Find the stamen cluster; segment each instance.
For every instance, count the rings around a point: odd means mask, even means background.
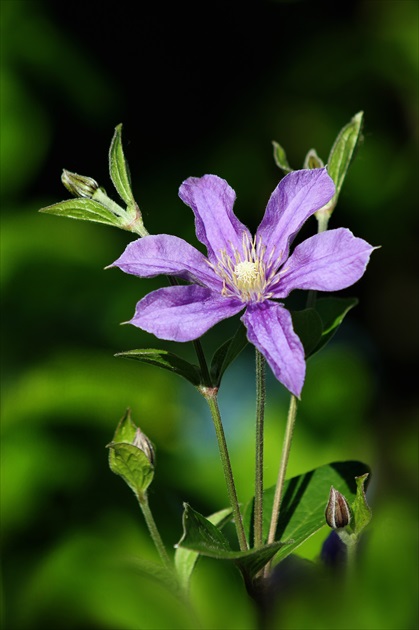
[[[256,237],[251,241],[248,234],[244,231],[242,241],[242,251],[235,249],[233,257],[229,255],[225,249],[221,251],[217,263],[211,266],[223,282],[222,295],[226,297],[236,297],[245,303],[262,301],[271,297],[267,289],[275,274],[276,265],[271,265],[273,250],[266,260],[265,257],[266,249],[261,240]]]

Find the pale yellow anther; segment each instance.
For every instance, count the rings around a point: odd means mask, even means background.
[[[271,264],[274,254],[274,249],[270,254],[267,261],[264,260],[266,250],[261,241],[256,240],[250,241],[248,234],[243,233],[242,250],[234,249],[229,255],[225,249],[219,252],[217,264],[210,264],[223,283],[221,294],[226,297],[236,297],[244,302],[255,301],[259,302],[272,297],[268,288],[276,273],[276,266]]]
[[[234,273],[236,278],[236,282],[237,288],[241,291],[247,291],[256,288],[259,282],[260,278],[259,267],[257,263],[248,261],[244,261],[239,263],[235,266]]]

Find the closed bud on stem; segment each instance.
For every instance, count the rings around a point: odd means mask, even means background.
[[[71,172],[63,169],[61,180],[63,184],[72,195],[79,197],[92,198],[94,194],[99,188],[99,184],[94,179]]]
[[[348,503],[344,496],[332,486],[330,490],[329,499],[325,513],[327,524],[333,529],[340,529],[348,526],[351,520],[351,515]]]
[[[310,149],[305,158],[303,168],[306,169],[310,169],[323,168],[324,164],[320,157],[317,154],[316,150],[314,149]]]
[[[137,427],[135,435],[132,444],[136,447],[143,451],[150,463],[150,464],[154,466],[155,460],[155,453],[154,448],[151,442],[147,436],[143,433],[139,427]]]

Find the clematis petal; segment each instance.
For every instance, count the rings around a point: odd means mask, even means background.
[[[327,173],[326,168],[320,169],[306,169],[291,172],[282,179],[270,197],[263,219],[257,230],[257,237],[261,239],[266,248],[266,256],[270,256],[273,250],[275,259],[281,258],[281,264],[286,260],[292,240],[307,219],[332,198],[335,192],[335,187],[333,181]]]
[[[128,244],[124,252],[110,267],[119,267],[123,272],[143,277],[153,277],[161,274],[174,275],[189,281],[196,282],[218,290],[222,287],[221,281],[212,269],[204,255],[185,241],[175,236],[162,234],[154,236],[146,236]]]
[[[207,247],[209,260],[214,263],[219,256],[220,251],[224,250],[234,257],[234,251],[242,248],[243,232],[251,239],[250,232],[237,218],[232,210],[236,196],[234,191],[224,179],[214,175],[205,175],[201,178],[191,177],[182,183],[179,190],[179,197],[193,210],[195,217],[196,234],[199,241]]]
[[[243,303],[237,300],[222,297],[207,288],[195,285],[183,285],[159,289],[149,294],[137,303],[135,314],[130,323],[152,334],[161,339],[183,342],[197,339],[218,322],[234,315],[243,309]]]
[[[284,298],[294,289],[329,291],[341,290],[352,285],[362,277],[374,247],[362,239],[354,236],[351,231],[345,228],[338,228],[315,235],[298,245],[286,263],[286,269],[279,274],[280,278],[276,287],[270,287],[275,298]]]
[[[274,302],[266,301],[249,305],[241,319],[246,326],[248,339],[265,357],[275,376],[290,392],[299,398],[304,382],[306,369],[303,345],[293,329],[291,315],[285,308]]]

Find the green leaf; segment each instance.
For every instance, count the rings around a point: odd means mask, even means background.
[[[368,505],[365,493],[365,484],[369,475],[367,472],[366,474],[356,477],[357,493],[351,507],[353,518],[350,527],[354,534],[358,536],[361,532],[369,523],[372,517],[372,512],[370,506]]]
[[[323,325],[323,335],[327,335],[338,327],[342,322],[347,313],[355,306],[359,303],[357,298],[321,298],[316,300],[315,309],[320,317]]]
[[[206,518],[196,511],[188,504],[184,502],[183,524],[184,532],[179,544],[180,545],[199,552],[206,551],[217,554],[231,551],[230,545],[227,539],[217,526],[213,524]]]
[[[285,151],[283,147],[277,142],[273,141],[273,151],[274,159],[276,164],[284,173],[288,173],[293,170],[288,163]]]
[[[132,569],[147,578],[152,579],[167,588],[168,591],[179,596],[182,592],[175,574],[163,565],[142,558],[132,557],[120,559],[120,564]]]
[[[314,308],[309,308],[299,311],[292,311],[291,313],[294,330],[302,342],[305,352],[305,356],[308,357],[318,345],[322,337],[323,329],[322,322],[319,315]]]
[[[276,553],[286,543],[278,542],[255,549],[247,551],[238,551],[232,550],[228,541],[221,531],[207,519],[191,508],[191,506],[185,503],[184,506],[183,525],[184,531],[178,546],[187,548],[207,557],[234,562],[247,578],[253,578],[260,570]]]
[[[154,468],[144,452],[135,445],[124,442],[111,442],[108,446],[110,450],[109,453],[109,466],[114,473],[122,477],[127,484],[139,498],[143,495],[152,481],[154,474]]]
[[[109,154],[109,166],[110,176],[115,187],[122,200],[130,207],[136,205],[131,188],[131,181],[128,164],[123,151],[122,140],[122,124],[119,124],[115,129],[114,135],[112,139]]]
[[[363,123],[363,112],[361,111],[354,116],[349,123],[342,128],[337,137],[333,145],[329,155],[327,167],[328,172],[335,184],[336,190],[333,200],[335,206],[339,196],[341,188],[350,164],[354,156],[355,152],[361,138],[362,127]]]
[[[328,501],[331,485],[345,496],[349,504],[354,500],[357,493],[356,477],[364,474],[370,470],[366,465],[357,461],[347,461],[328,464],[287,480],[284,485],[281,509],[276,532],[276,538],[291,542],[287,545],[282,547],[276,555],[275,562],[279,562],[294,551],[310,537],[326,525],[325,512]],[[275,487],[271,487],[264,492],[264,515],[263,526],[264,540],[267,539],[272,511]],[[246,507],[244,513],[244,522],[249,541],[253,539],[253,499]]]
[[[211,368],[210,368],[212,380],[215,387],[219,387],[223,375],[228,367],[237,357],[245,347],[248,342],[246,334],[246,330],[244,326],[240,325],[234,336],[219,347],[214,354],[211,363]]]
[[[191,575],[199,557],[199,553],[186,548],[177,546],[175,553],[175,566],[181,585],[186,589],[188,588]],[[214,525],[222,528],[224,524],[231,520],[231,516],[232,512],[231,507],[210,515],[207,520]]]
[[[315,301],[315,309],[321,321],[323,330],[321,338],[316,347],[312,350],[311,355],[318,351],[328,343],[337,331],[338,328],[346,315],[352,308],[358,304],[358,298],[321,298]]]
[[[131,359],[150,364],[170,371],[178,374],[197,387],[201,384],[201,374],[199,368],[174,354],[164,350],[156,349],[137,349],[118,353],[114,356]]]
[[[43,208],[39,210],[40,212],[74,219],[83,220],[105,224],[119,226],[119,220],[111,211],[101,204],[91,199],[85,198],[77,198],[66,200]]]

